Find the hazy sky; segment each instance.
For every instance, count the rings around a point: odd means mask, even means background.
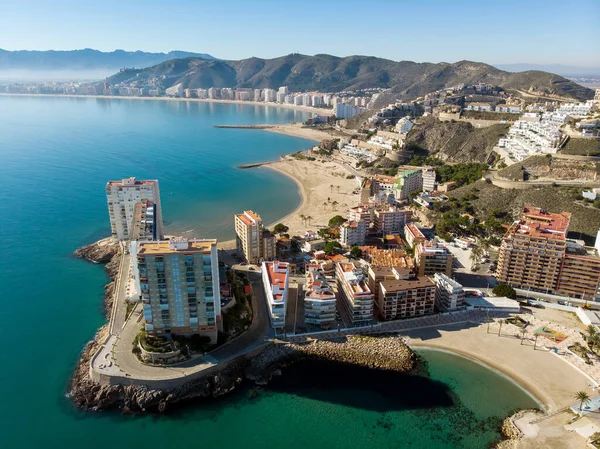
[[[589,67],[600,67],[600,0],[473,0],[469,1],[433,0],[325,0],[283,1],[220,0],[216,1],[188,0],[6,0],[0,3],[0,48],[38,50],[91,48],[107,51],[117,49],[167,52],[174,49],[208,53],[223,59],[238,59],[254,56],[269,58],[296,52],[307,54],[327,53],[342,56],[357,54],[370,55],[399,60],[455,62],[464,59],[494,63],[556,63]]]

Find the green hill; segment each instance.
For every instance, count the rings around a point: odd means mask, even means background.
[[[192,57],[167,61],[143,70],[126,81],[134,84],[144,80],[152,80],[166,88],[178,83],[190,88],[227,87],[238,88],[275,88],[286,85],[293,91],[313,91],[331,92],[376,87],[387,88],[390,98],[412,99],[438,89],[464,83],[484,82],[512,89],[529,90],[533,87],[536,92],[570,97],[581,100],[593,98],[593,91],[557,75],[538,71],[515,73],[504,72],[486,64],[466,61],[454,63],[417,63],[409,61],[398,62],[369,56],[351,56],[342,58],[324,54],[312,56],[291,54],[273,59],[252,58],[236,61],[210,60]],[[110,85],[124,80],[118,74],[107,79]]]

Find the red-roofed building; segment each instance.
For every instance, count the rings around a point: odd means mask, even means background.
[[[285,319],[288,293],[289,273],[289,262],[274,261],[262,262],[262,274],[265,296],[269,310],[271,325],[274,329],[279,329],[285,327]]]
[[[336,305],[336,297],[328,283],[323,272],[317,264],[310,264],[306,267],[307,279],[307,288],[304,300],[305,312],[305,323],[310,324],[318,325],[322,327],[328,327],[335,321]]]

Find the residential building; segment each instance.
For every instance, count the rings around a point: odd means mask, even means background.
[[[348,217],[348,221],[364,221],[368,230],[372,221],[372,217],[374,209],[373,205],[367,202],[363,204],[349,209],[347,217]]]
[[[133,231],[137,221],[139,227],[141,219],[145,221],[152,216],[152,227],[150,235],[147,231],[138,232],[135,238],[153,236],[152,238],[161,239],[163,235],[163,224],[158,180],[137,180],[134,176],[118,181],[109,181],[106,186],[106,190],[112,237],[117,240],[128,240],[134,238]],[[140,216],[144,212],[144,217]]]
[[[183,84],[179,83],[175,85],[170,87],[165,90],[165,95],[167,96],[178,97],[182,97],[184,93]]]
[[[264,101],[267,102],[275,102],[277,97],[276,98],[276,93],[274,89],[273,89],[268,88],[263,90]]]
[[[422,170],[418,169],[405,169],[398,173],[396,181],[396,191],[395,196],[397,201],[403,201],[408,199],[411,193],[417,192],[422,190],[423,185]]]
[[[334,115],[339,119],[344,119],[352,117],[368,110],[366,108],[358,107],[352,105],[348,103],[337,103],[334,107]]]
[[[277,91],[276,98],[277,103],[285,103],[285,101],[286,95],[284,93],[278,92]]]
[[[589,101],[584,103],[567,103],[562,105],[558,108],[556,112],[566,114],[572,116],[584,116],[588,115],[591,111],[593,107],[593,101]]]
[[[218,330],[221,325],[220,292],[219,271],[217,249],[217,241],[200,239],[187,240],[182,238],[165,241],[139,241],[130,243],[134,276],[141,298],[146,331],[153,335],[175,334],[186,335],[197,334],[209,337],[212,343],[216,343]]]
[[[521,113],[521,107],[516,105],[501,104],[497,104],[495,108],[495,112],[506,113]]]
[[[364,245],[368,229],[365,221],[361,220],[356,221],[348,221],[342,224],[340,228],[340,243],[345,246]]]
[[[402,233],[407,221],[411,217],[412,212],[390,205],[391,206],[379,207],[374,210],[374,230],[379,234],[386,235]]]
[[[426,241],[426,239],[422,232],[418,228],[417,226],[411,223],[407,223],[404,227],[404,238],[407,243],[410,247],[414,247],[420,243]]]
[[[284,95],[285,96],[289,94],[289,90],[287,86],[282,86],[278,88],[278,93],[280,93]]]
[[[465,294],[463,290],[463,286],[443,273],[434,273],[434,280],[436,287],[435,299],[436,307],[442,312],[458,310],[465,306]]]
[[[435,168],[431,167],[422,167],[422,192],[430,192],[435,191],[436,173]]]
[[[358,268],[351,262],[336,262],[336,276],[338,291],[338,298],[340,303],[347,313],[353,326],[363,326],[371,324],[373,317],[373,306],[374,296],[368,285],[366,277],[363,268]]]
[[[208,98],[211,99],[215,99],[219,98],[219,91],[217,88],[213,87],[212,87],[208,89]]]
[[[262,263],[262,276],[266,300],[269,311],[269,315],[272,328],[277,329],[282,329],[285,325],[285,320],[288,294],[289,272],[289,262],[273,261],[266,261]]]
[[[378,313],[383,320],[391,320],[415,317],[433,314],[435,301],[435,285],[428,277],[411,275],[409,278],[399,278],[391,280],[385,280],[380,282],[379,295],[376,301]]]
[[[368,283],[369,287],[373,293],[376,302],[378,301],[379,295],[380,283],[387,280],[403,279],[407,279],[411,277],[411,268],[404,264],[397,266],[388,266],[390,265],[380,266],[373,263],[369,265],[368,272]]]
[[[564,295],[580,299],[594,301],[600,301],[600,258],[596,250],[579,247],[581,250],[572,250],[569,244],[567,246],[567,251],[563,259],[557,286],[556,291],[559,295]]]
[[[396,132],[397,132],[401,134],[406,134],[413,128],[414,124],[411,120],[409,116],[400,119],[397,123],[395,128]]]
[[[470,111],[488,112],[492,111],[492,107],[490,103],[482,102],[467,102],[469,103],[465,103],[465,110]]]
[[[306,94],[302,94],[302,104],[305,106],[311,106],[311,95],[307,93]]]
[[[273,235],[263,227],[261,216],[250,210],[248,210],[234,216],[234,223],[236,235],[236,246],[238,250],[243,253],[248,263],[260,263],[261,261],[274,258],[276,253],[276,241]]]
[[[323,97],[320,95],[313,95],[311,99],[311,105],[314,107],[321,107],[323,104]]]
[[[554,291],[558,284],[561,265],[566,252],[566,236],[571,214],[567,212],[557,214],[547,212],[540,208],[525,206],[520,218],[512,223],[505,235],[500,248],[496,273],[497,281],[516,287],[544,291]]]
[[[444,245],[441,244],[434,241],[429,241],[427,242],[420,242],[415,248],[415,268],[419,276],[432,276],[436,273],[443,273],[451,277],[453,262],[453,256]]]
[[[254,89],[254,93],[253,97],[254,101],[261,101],[262,97],[262,90],[260,89]]]
[[[335,322],[336,308],[336,296],[326,280],[324,273],[317,264],[309,264],[306,269],[307,277],[307,282],[306,291],[304,299],[305,319],[305,323],[327,327],[331,325]]]

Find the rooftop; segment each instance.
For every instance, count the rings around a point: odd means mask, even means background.
[[[256,224],[257,222],[261,221],[261,219],[259,215],[250,210],[246,210],[241,214],[237,214],[236,217],[238,217],[242,222],[248,226],[251,226]]]
[[[159,182],[156,180],[138,180],[134,177],[129,177],[131,178],[127,178],[120,180],[116,181],[108,181],[107,186],[130,187],[134,186],[147,185],[151,185]]]
[[[381,285],[386,292],[391,292],[404,291],[419,288],[434,287],[435,285],[427,276],[417,277],[408,279],[390,280],[381,282]]]
[[[267,270],[267,273],[270,286],[273,293],[273,298],[275,301],[279,301],[283,300],[283,293],[275,293],[275,286],[283,290],[285,288],[289,265],[289,263],[285,262],[273,261],[271,262],[263,262],[263,263]]]
[[[529,235],[536,237],[542,236],[548,238],[565,240],[567,231],[572,213],[567,212],[563,212],[559,214],[547,212],[541,208],[525,206],[520,218],[514,222],[509,229],[509,233]]]
[[[138,244],[138,254],[145,255],[150,255],[169,254],[181,252],[186,252],[190,253],[199,252],[210,252],[213,246],[217,244],[217,239],[194,239],[190,240],[182,239],[171,239],[173,240],[151,241],[140,241]]]
[[[407,223],[409,224],[406,224],[406,228],[411,232],[414,237],[419,238],[425,239],[425,237],[423,233],[418,229],[418,227],[411,223]]]

